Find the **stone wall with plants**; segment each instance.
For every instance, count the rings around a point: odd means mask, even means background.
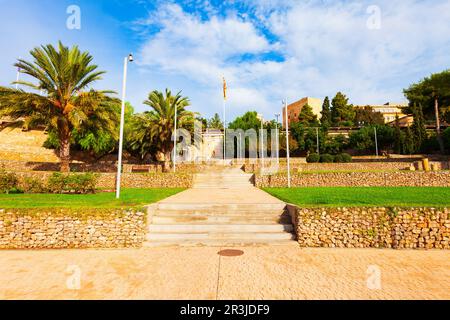
[[[379,187],[383,186],[390,187],[415,187],[419,186],[428,187],[450,187],[450,171],[434,172],[419,172],[399,171],[397,172],[347,172],[311,173],[295,174],[291,176],[291,185],[294,187]],[[273,187],[286,187],[288,183],[288,179],[287,174],[263,175],[255,175],[256,186],[260,188]]]
[[[81,210],[59,209],[10,209],[0,210],[0,249],[57,249],[80,248],[118,248],[141,247],[145,239],[146,227],[146,214],[144,209],[124,211],[117,209],[87,209]]]
[[[122,176],[122,188],[189,188],[193,185],[193,174],[185,173],[153,173],[155,174],[147,173],[124,173]],[[27,185],[40,183],[44,187],[47,185],[49,180],[54,174],[53,172],[39,172],[29,171],[27,172],[18,172],[14,174],[18,177],[18,185],[21,190],[28,189]],[[95,187],[101,189],[112,190],[115,188],[116,180],[116,173],[100,173],[95,175],[96,177],[96,183]],[[71,174],[75,176],[78,174]]]
[[[291,205],[289,209],[295,221],[297,235],[300,246],[305,247],[352,248],[382,248],[405,249],[450,249],[450,208],[439,209],[431,208],[385,208],[381,207],[375,208],[298,208]]]
[[[354,162],[352,163],[295,163],[291,165],[291,170],[295,172],[315,172],[328,171],[332,172],[345,171],[390,171],[409,170],[411,163],[407,162]],[[262,166],[259,164],[246,164],[243,169],[248,173],[252,173],[259,172]],[[279,167],[280,172],[287,171],[287,165],[282,163]]]

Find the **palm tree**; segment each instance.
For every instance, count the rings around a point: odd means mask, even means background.
[[[69,172],[71,135],[74,129],[84,129],[88,126],[94,126],[103,130],[115,131],[117,120],[117,111],[121,102],[117,99],[110,97],[111,91],[100,91],[88,90],[91,84],[100,79],[105,72],[97,71],[97,66],[92,64],[93,57],[87,52],[81,52],[77,46],[70,48],[64,46],[60,41],[57,48],[47,45],[33,49],[30,53],[35,61],[31,62],[19,59],[15,66],[19,68],[21,72],[37,80],[38,84],[22,81],[17,83],[46,94],[44,95],[4,87],[0,87],[0,116],[10,116],[16,119],[25,117],[25,126],[31,126],[38,124],[48,125],[49,129],[57,132],[60,144],[61,172]]]
[[[147,137],[152,139],[155,146],[164,156],[164,171],[166,172],[170,170],[170,165],[171,153],[174,147],[173,139],[174,127],[175,110],[177,110],[177,116],[180,128],[188,119],[192,119],[193,113],[185,109],[190,105],[189,98],[181,96],[181,92],[173,96],[170,90],[166,89],[165,94],[158,91],[151,92],[144,104],[152,108],[152,112],[147,112],[142,120],[145,126],[141,126],[141,130],[145,127],[147,128],[146,133]]]

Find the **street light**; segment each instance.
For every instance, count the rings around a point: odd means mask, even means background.
[[[287,99],[283,101],[283,103],[285,107],[285,116],[286,136],[286,142],[287,160],[287,164],[288,182],[288,188],[291,188],[291,181],[290,162],[290,155],[289,136],[289,129],[288,110],[288,106]]]
[[[278,129],[279,119],[281,115],[282,114],[275,114],[276,120],[276,152],[277,164],[279,164],[279,134]]]
[[[19,83],[20,77],[21,70],[20,67],[18,67],[17,72],[16,80],[15,89],[18,90],[19,86],[18,81]],[[19,56],[19,60],[21,59]]]
[[[175,103],[175,107],[174,124],[174,144],[173,161],[173,168],[175,174],[176,172],[176,164],[177,146],[177,110],[177,106]]]
[[[263,134],[264,126],[264,120],[263,115],[259,114],[258,114],[257,118],[261,121],[260,139],[260,157],[262,161],[262,165],[264,166],[264,138]]]
[[[120,126],[119,146],[118,163],[117,173],[116,190],[116,198],[119,199],[120,195],[122,168],[123,146],[124,127],[125,115],[125,109],[126,89],[127,75],[128,63],[134,61],[133,55],[129,54],[128,56],[124,58],[123,84],[122,91],[121,119]]]

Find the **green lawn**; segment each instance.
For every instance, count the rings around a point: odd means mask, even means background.
[[[164,188],[162,189],[123,189],[120,201],[115,199],[115,193],[101,193],[85,195],[70,195],[48,194],[16,194],[12,195],[0,194],[0,209],[23,208],[129,208],[138,207],[157,202],[180,192],[185,189],[170,189]]]
[[[305,207],[315,207],[319,206],[332,207],[346,206],[349,207],[359,207],[366,206],[370,207],[377,206],[418,207],[416,206],[433,207],[450,207],[450,188],[440,187],[375,187],[371,188],[367,187],[355,188],[324,187],[322,188],[269,188],[263,189],[278,198],[286,202]]]

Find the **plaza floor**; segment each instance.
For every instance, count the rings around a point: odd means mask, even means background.
[[[295,244],[284,246],[268,246],[240,248],[245,254],[237,257],[224,257],[217,254],[222,248],[192,247],[182,248],[178,247],[116,250],[9,251],[0,251],[0,299],[208,299],[372,299],[450,299],[450,251],[407,251],[364,249],[302,249]]]

